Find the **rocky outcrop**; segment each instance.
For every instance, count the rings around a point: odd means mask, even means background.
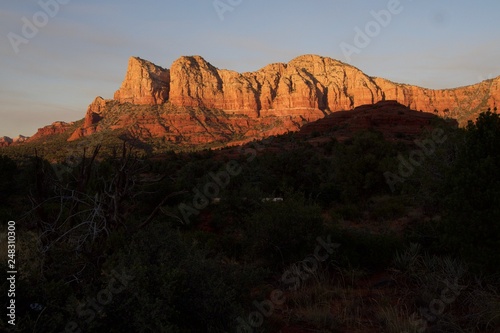
[[[7,136],[0,137],[0,147],[6,147],[15,144],[20,144],[25,142],[30,138],[22,135],[18,135],[17,137],[13,138],[11,138]]]
[[[381,91],[374,83],[371,78],[365,75],[359,70],[353,67],[332,59],[313,55],[306,55],[294,59],[287,64],[287,68],[279,83],[278,90],[274,105],[274,109],[298,108],[303,107],[324,110],[329,112],[350,109],[361,104],[373,103],[383,98]]]
[[[0,138],[0,147],[6,147],[12,144],[13,143],[13,139],[9,137],[5,136],[1,137]]]
[[[222,110],[194,107],[177,107],[167,104],[157,106],[122,104],[112,100],[103,100],[99,98],[90,105],[83,126],[73,132],[68,141],[72,141],[105,130],[112,130],[119,131],[130,138],[145,141],[153,139],[160,139],[164,142],[183,144],[200,144],[214,142],[222,142],[247,141],[257,138],[263,138],[271,135],[282,134],[289,130],[297,131],[304,122],[295,121],[292,117],[276,117],[252,118],[240,115],[228,115]]]
[[[18,136],[12,139],[14,144],[26,142],[29,138],[29,137],[21,135],[18,135]]]
[[[479,113],[490,108],[495,108],[500,101],[500,77],[497,78],[484,81],[474,85],[452,89],[436,90],[428,89],[409,85],[399,84],[380,78],[375,78],[374,81],[384,93],[384,99],[393,99],[413,109],[436,113],[438,115],[457,119],[462,125],[469,120],[474,120]]]
[[[225,70],[219,70],[207,62],[202,57],[196,56],[190,57],[182,57],[174,62],[171,67],[170,95],[169,100],[173,105],[180,106],[202,107],[220,109],[232,113],[244,114],[253,117],[257,117],[260,108],[258,101],[259,93],[254,82],[248,76],[233,71]]]
[[[183,107],[203,107],[223,110],[229,114],[243,115],[254,118],[269,116],[286,116],[301,117],[308,121],[315,120],[335,111],[352,109],[358,106],[386,100],[394,100],[413,109],[457,118],[462,123],[474,118],[478,113],[488,107],[495,107],[500,98],[500,77],[467,87],[442,90],[435,90],[395,83],[381,78],[370,77],[354,67],[333,59],[314,55],[306,55],[295,58],[287,64],[279,63],[269,65],[255,72],[240,73],[216,68],[200,56],[181,57],[173,63],[169,71],[137,58],[131,58],[125,81],[115,96],[116,101],[140,104],[161,104],[167,101],[176,106]]]
[[[227,70],[219,70],[198,56],[190,57],[182,57],[173,63],[171,69],[170,96],[169,100],[174,106],[194,106],[220,109],[229,113],[242,114],[251,117],[278,116],[292,116],[301,117],[309,121],[321,118],[328,113],[383,99],[382,93],[371,79],[355,68],[332,59],[311,55],[306,55],[295,59],[287,64],[275,64],[269,65],[256,72],[240,73]]]
[[[74,124],[74,122],[67,123],[62,121],[58,121],[42,128],[39,128],[36,134],[29,138],[26,142],[31,142],[42,139],[45,137],[51,136],[64,133],[70,129]]]
[[[127,72],[121,87],[114,95],[114,99],[124,103],[142,104],[151,105],[161,104],[167,101],[169,96],[169,87],[170,77],[169,70],[160,67],[150,62],[137,57],[130,57]]]
[[[97,125],[101,119],[103,119],[105,113],[108,108],[107,106],[113,101],[105,100],[99,96],[90,104],[87,110],[84,120],[83,126],[74,131],[69,138],[68,141],[73,141],[78,139],[82,137],[90,135],[94,133],[99,129]]]

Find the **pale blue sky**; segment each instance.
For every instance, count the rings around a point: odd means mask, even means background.
[[[123,81],[129,56],[139,56],[166,68],[181,55],[200,55],[215,66],[240,71],[254,71],[272,62],[287,62],[301,54],[317,54],[334,58],[354,65],[369,75],[431,88],[450,88],[469,84],[500,75],[500,0],[399,0],[398,14],[393,14],[389,24],[374,33],[369,43],[347,59],[341,49],[341,43],[354,44],[356,26],[363,31],[373,19],[371,11],[387,10],[389,2],[397,4],[396,0],[216,0],[232,8],[219,17],[212,0],[143,1],[121,0],[102,1],[92,0],[59,0],[59,8],[44,26],[39,2],[48,3],[55,0],[4,0],[0,5],[0,135],[33,135],[38,128],[58,120],[71,121],[83,118],[88,105],[97,95],[110,99]],[[8,37],[11,32],[23,38],[23,17],[33,22],[33,15],[41,21],[39,31],[19,45],[17,54]]]

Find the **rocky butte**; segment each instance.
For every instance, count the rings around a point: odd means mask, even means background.
[[[75,140],[106,129],[123,129],[140,139],[161,138],[174,142],[195,144],[217,141],[226,142],[235,141],[238,137],[242,142],[256,138],[298,130],[305,124],[341,110],[351,110],[361,105],[372,104],[382,101],[393,100],[411,109],[454,118],[461,124],[475,118],[479,112],[496,107],[500,97],[500,77],[484,81],[474,85],[452,89],[436,90],[392,82],[386,79],[368,76],[355,67],[330,58],[313,55],[302,55],[288,62],[271,64],[254,72],[239,73],[235,71],[216,68],[200,56],[183,56],[173,62],[169,70],[137,57],[130,58],[124,81],[111,100],[106,100],[99,97],[89,106],[83,125],[71,134],[69,140]],[[43,131],[51,132],[52,128]]]
[[[21,135],[16,136],[18,137],[12,138],[6,136],[0,137],[0,147],[5,147],[14,144],[19,144],[28,141],[29,137],[28,137]]]
[[[121,87],[114,95],[115,100],[137,104],[161,104],[168,101],[177,106],[201,106],[239,113],[252,117],[272,115],[296,115],[317,117],[333,111],[352,109],[357,106],[385,100],[395,100],[412,109],[430,112],[449,110],[450,115],[458,115],[462,109],[473,110],[482,104],[494,106],[500,97],[499,83],[500,77],[467,87],[442,90],[432,90],[409,85],[395,83],[381,78],[370,77],[354,67],[333,59],[314,55],[304,55],[294,59],[287,64],[280,63],[269,65],[255,72],[239,73],[234,71],[218,69],[199,56],[181,57],[172,64],[170,70],[161,68],[140,58],[131,58],[126,76]]]

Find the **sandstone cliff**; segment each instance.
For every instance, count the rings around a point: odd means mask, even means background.
[[[137,104],[162,104],[167,101],[177,106],[191,106],[213,108],[223,110],[230,114],[241,114],[251,117],[274,116],[301,116],[309,120],[313,120],[335,111],[352,109],[360,105],[386,100],[394,100],[413,109],[439,113],[458,118],[463,122],[475,114],[482,108],[496,105],[500,98],[500,77],[471,86],[444,90],[435,90],[395,83],[381,78],[370,77],[354,67],[330,58],[313,55],[305,55],[296,58],[286,64],[281,63],[269,65],[255,72],[239,73],[234,71],[218,69],[199,56],[182,57],[175,61],[168,71],[138,58],[131,58],[126,76],[121,88],[115,93],[115,100]]]
[[[500,100],[500,77],[484,81],[474,85],[451,89],[437,90],[427,89],[409,85],[398,84],[381,78],[375,78],[374,80],[379,87],[384,91],[384,99],[393,99],[415,110],[422,110],[426,112],[434,112],[440,115],[457,119],[462,125],[469,120],[475,120],[477,114],[487,109],[496,107]]]
[[[169,70],[159,67],[148,61],[135,57],[131,57],[129,61],[127,73],[120,89],[114,94],[114,99],[123,103],[128,102],[134,104],[146,104],[153,105],[163,103],[168,100],[168,95],[170,78]]]
[[[171,69],[170,96],[169,100],[173,105],[180,106],[194,106],[221,109],[227,112],[234,112],[240,114],[245,114],[251,117],[257,117],[259,109],[257,102],[258,92],[246,76],[233,71],[225,70],[219,70],[197,55],[192,57],[182,57],[173,63]]]
[[[298,129],[304,124],[341,110],[351,110],[359,106],[389,100],[394,100],[412,109],[455,118],[462,124],[476,117],[479,112],[495,107],[500,98],[500,77],[466,87],[442,90],[435,90],[395,83],[385,79],[370,77],[354,67],[336,60],[315,55],[306,55],[295,58],[286,64],[282,63],[271,64],[254,72],[239,73],[234,71],[216,68],[200,56],[184,56],[175,61],[168,70],[136,57],[130,58],[127,72],[124,81],[112,100],[97,99],[89,106],[83,126],[70,136],[71,141],[94,133],[106,128],[133,131],[140,138],[164,138],[178,142],[197,143],[225,140],[239,136],[243,138],[260,137],[271,132],[276,134]],[[138,106],[150,106],[149,111]],[[140,116],[132,112],[140,109]],[[125,105],[118,109],[115,103]]]
[[[73,132],[68,140],[71,141],[93,134],[98,130],[97,123],[103,118],[103,114],[106,110],[111,101],[106,101],[100,96],[95,98],[95,99],[88,107],[82,127]]]

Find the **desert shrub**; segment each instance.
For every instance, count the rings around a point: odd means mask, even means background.
[[[462,137],[458,137],[457,146],[452,157],[445,156],[448,166],[439,170],[443,176],[443,180],[433,185],[442,196],[441,205],[445,216],[440,226],[439,235],[443,245],[451,252],[458,254],[468,261],[474,269],[485,270],[496,273],[500,264],[500,202],[500,147],[500,115],[489,112],[480,114],[475,123],[469,122]]]
[[[184,240],[181,234],[171,229],[167,224],[156,221],[148,228],[132,236],[128,244],[123,249],[112,256],[105,264],[105,270],[123,269],[133,276],[130,285],[106,311],[105,320],[94,323],[100,327],[112,327],[122,331],[127,329],[139,332],[154,331],[185,332],[216,332],[229,331],[233,328],[234,321],[242,312],[249,288],[261,271],[248,267],[224,262],[219,256],[208,256],[206,251],[194,244],[193,240]],[[127,324],[120,318],[129,318]]]
[[[209,332],[234,332],[237,318],[242,315],[245,305],[250,304],[249,289],[266,273],[260,269],[227,261],[197,245],[196,239],[173,230],[168,224],[156,220],[143,231],[115,234],[111,240],[112,248],[102,256],[103,262],[98,279],[81,278],[77,284],[69,284],[62,279],[47,279],[40,275],[34,263],[31,268],[25,267],[17,285],[18,289],[23,292],[16,297],[20,331],[59,332],[67,331],[98,332]],[[40,304],[39,310],[32,305]],[[6,287],[6,279],[1,286]]]
[[[74,298],[72,290],[62,281],[40,282],[36,285],[23,280],[16,281],[16,289],[23,292],[16,292],[16,323],[15,332],[63,332],[66,324],[72,313],[68,304],[69,300]],[[12,328],[9,324],[3,327]],[[3,326],[0,321],[0,328]]]
[[[469,308],[475,311],[469,315],[467,319],[469,320],[472,327],[485,330],[499,328],[500,326],[500,294],[498,286],[488,285],[485,287],[481,287],[481,285],[476,285],[467,295],[467,300],[466,302],[469,306]]]
[[[322,221],[320,208],[316,205],[308,204],[300,194],[290,194],[285,196],[284,202],[270,202],[264,203],[258,208],[245,220],[244,235],[248,259],[271,265],[275,267],[283,267],[291,263],[302,259],[313,250],[318,236],[322,235]]]
[[[15,299],[16,301],[16,326],[14,332],[57,332],[61,331],[71,314],[69,303],[70,299],[74,298],[74,290],[62,279],[55,279],[49,280],[44,277],[44,274],[40,250],[37,243],[37,237],[34,233],[18,228],[16,235],[16,258],[17,270]],[[8,271],[6,253],[0,256],[1,262],[6,264],[1,267],[5,272]],[[7,279],[3,279],[0,285],[2,290],[9,290]],[[13,327],[0,320],[0,330],[4,328]],[[6,305],[6,302],[1,303]]]
[[[387,193],[389,189],[384,178],[384,172],[388,170],[391,165],[395,164],[395,150],[393,145],[384,140],[382,134],[375,132],[364,132],[357,135],[352,139],[342,144],[337,145],[335,153],[335,162],[333,170],[335,183],[340,189],[340,199],[345,202],[358,202],[372,195],[380,193]]]
[[[385,267],[390,264],[394,256],[403,246],[402,241],[394,235],[388,234],[373,234],[362,230],[342,229],[335,227],[330,227],[328,233],[332,235],[332,241],[341,245],[338,250],[339,256],[337,260],[337,264],[343,267],[353,267],[365,269],[379,269]]]
[[[341,190],[339,186],[335,184],[334,184],[332,180],[331,182],[325,182],[327,183],[321,182],[320,184],[318,193],[316,197],[317,202],[323,206],[321,207],[328,207],[331,203],[339,200],[340,198],[340,194]]]

